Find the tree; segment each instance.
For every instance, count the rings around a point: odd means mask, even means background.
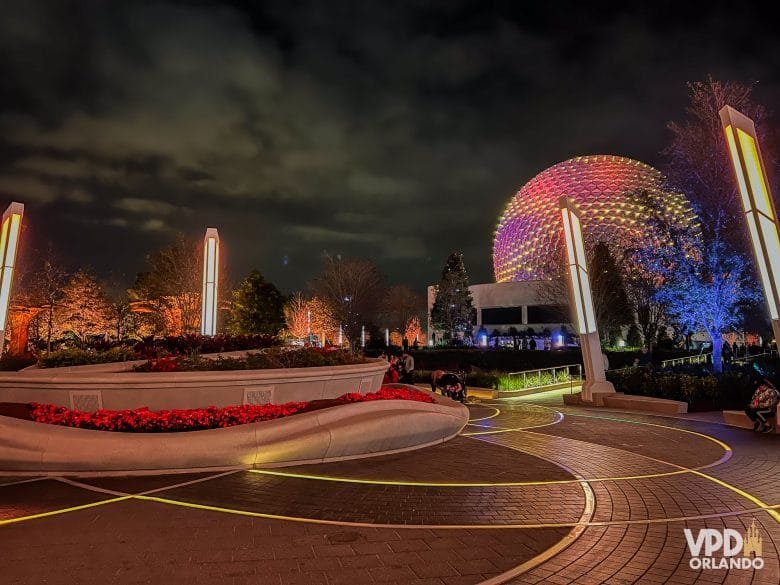
[[[468,278],[461,253],[455,251],[448,258],[442,273],[442,277],[436,289],[436,297],[431,312],[431,320],[434,328],[443,331],[445,340],[454,339],[458,332],[470,332],[472,328],[473,300],[471,293],[468,287]]]
[[[266,281],[259,271],[253,270],[232,295],[233,300],[230,311],[228,330],[233,334],[264,334],[277,335],[282,328],[285,322],[283,310],[285,299],[274,284]]]
[[[414,316],[407,321],[402,338],[405,339],[409,345],[413,345],[416,342],[423,342],[424,335],[420,324],[420,320],[418,316]]]
[[[626,338],[626,345],[629,347],[639,347],[642,343],[642,338],[639,330],[636,324],[632,323],[629,327]]]
[[[296,292],[288,298],[283,309],[287,333],[293,337],[301,339],[309,335],[310,331],[309,302],[300,292]]]
[[[623,275],[608,246],[603,242],[598,242],[593,249],[589,264],[589,274],[596,319],[603,343],[608,344],[611,337],[624,327],[633,323],[634,318],[623,282]]]
[[[59,316],[56,322],[57,328],[62,335],[71,334],[83,347],[87,343],[90,336],[105,334],[112,328],[112,323],[110,318],[111,308],[102,286],[95,277],[84,269],[79,269],[68,281],[62,291]]]
[[[381,300],[379,311],[383,325],[393,331],[401,332],[406,337],[405,332],[411,320],[417,318],[419,323],[419,316],[424,310],[424,302],[423,298],[406,285],[396,285],[389,288]]]
[[[62,289],[66,282],[67,274],[65,270],[61,268],[62,263],[55,251],[53,245],[49,243],[40,261],[40,266],[30,278],[30,300],[31,304],[44,307],[43,311],[34,318],[30,328],[38,329],[38,339],[45,340],[47,352],[51,352],[52,340],[55,331],[59,305],[63,295]]]
[[[195,333],[199,330],[201,308],[200,299],[202,284],[202,252],[200,240],[179,234],[171,244],[147,256],[147,262],[151,270],[139,274],[130,295],[136,300],[142,301],[156,313],[161,331],[167,334]]]
[[[689,105],[686,109],[686,118],[680,122],[670,122],[668,126],[672,133],[672,142],[663,152],[669,161],[664,169],[671,182],[685,193],[696,209],[705,231],[713,229],[716,225],[722,227],[721,235],[728,246],[742,253],[748,252],[748,242],[738,194],[718,111],[727,104],[743,112],[754,120],[760,143],[767,144],[767,114],[763,107],[754,103],[752,97],[752,86],[733,82],[722,82],[709,77],[706,81],[688,83]],[[706,240],[713,240],[712,234],[705,233]],[[771,161],[767,161],[767,167],[772,167]]]
[[[384,283],[382,275],[374,262],[367,259],[334,257],[327,254],[324,258],[322,272],[309,284],[315,295],[325,305],[338,328],[339,324],[353,348],[359,347],[362,327],[371,324],[375,318],[383,295]]]
[[[715,237],[695,255],[678,254],[674,269],[668,281],[658,294],[667,303],[670,312],[680,325],[692,331],[704,331],[711,338],[713,370],[718,373],[722,371],[722,356],[723,334],[740,321],[740,305],[746,302],[753,301],[759,296],[752,285],[748,265],[744,257],[728,249],[725,243],[715,233]]]

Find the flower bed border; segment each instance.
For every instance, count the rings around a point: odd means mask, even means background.
[[[435,395],[435,403],[400,400],[379,400],[344,404],[336,408],[327,408],[274,420],[225,428],[179,433],[133,433],[103,432],[38,423],[0,415],[0,470],[18,475],[49,473],[74,475],[139,474],[179,471],[207,471],[293,465],[363,458],[407,451],[441,443],[457,435],[468,421],[469,411],[463,404]]]
[[[246,405],[189,409],[176,409],[153,411],[146,408],[119,410],[100,410],[93,412],[85,412],[51,404],[28,403],[27,416],[20,416],[22,409],[10,409],[11,415],[40,423],[76,428],[112,432],[155,433],[188,432],[229,427],[266,421],[344,404],[377,400],[406,400],[435,403],[434,397],[418,390],[403,388],[382,387],[379,391],[365,394],[355,393],[346,393],[334,399],[300,402],[290,402],[282,404]],[[0,405],[0,415],[4,413]]]

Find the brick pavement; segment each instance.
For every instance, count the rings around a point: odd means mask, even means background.
[[[758,436],[707,422],[575,408],[557,408],[568,415],[558,425],[556,411],[534,405],[500,406],[501,414],[466,427],[467,434],[509,427],[523,430],[461,437],[437,447],[362,461],[300,466],[279,471],[370,480],[485,484],[478,487],[409,486],[339,482],[241,472],[210,479],[214,474],[78,479],[88,485],[131,494],[204,478],[209,480],[156,493],[181,504],[130,499],[0,527],[0,550],[6,562],[0,583],[275,583],[399,583],[450,585],[477,583],[532,561],[513,583],[778,583],[780,524],[739,491],[683,469],[712,464],[722,458],[724,450],[708,439],[673,430],[679,428],[716,436],[733,447],[731,459],[704,470],[707,475],[742,489],[769,504],[780,504],[780,454],[776,437]],[[689,568],[683,528],[730,527],[744,531],[754,518],[764,538],[764,570],[694,571]],[[50,479],[25,484],[3,485],[21,478],[0,477],[0,517],[34,514],[113,497]],[[190,508],[185,503],[197,503],[259,514],[277,514],[333,521],[338,524],[319,524]],[[510,523],[564,522],[557,528],[435,528],[443,524],[503,525]],[[493,486],[489,483],[546,480],[569,482],[565,484]],[[471,418],[490,417],[496,410],[476,405]],[[583,514],[586,492],[595,495],[592,513]],[[352,525],[343,522],[394,525],[387,528]],[[591,480],[586,490],[572,477]],[[552,546],[558,553],[536,558]]]

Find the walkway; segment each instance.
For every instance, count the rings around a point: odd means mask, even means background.
[[[780,572],[780,443],[777,436],[758,435],[708,422],[560,406],[560,397],[544,396],[539,404],[529,400],[469,406],[473,418],[460,437],[437,447],[373,459],[267,470],[136,477],[0,478],[0,548],[3,560],[2,584],[250,583],[458,585],[480,583],[777,583]],[[754,520],[763,539],[763,570],[690,570],[683,528],[734,528],[743,534]]]

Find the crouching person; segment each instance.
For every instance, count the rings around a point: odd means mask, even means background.
[[[442,395],[452,398],[461,402],[465,402],[466,398],[466,385],[458,375],[454,373],[441,370],[437,370],[432,373],[431,382],[431,390],[435,393],[437,389],[441,390]]]

